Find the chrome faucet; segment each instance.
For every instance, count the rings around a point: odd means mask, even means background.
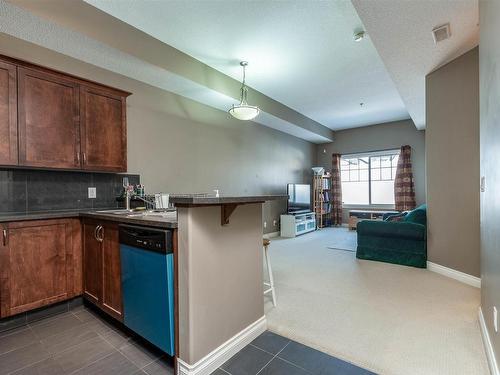
[[[123,177],[122,181],[122,185],[125,191],[125,203],[126,207],[125,207],[127,211],[130,211],[131,191],[128,177]]]
[[[129,211],[130,211],[130,209],[131,193],[129,187],[129,186],[126,187],[125,198],[126,210]]]

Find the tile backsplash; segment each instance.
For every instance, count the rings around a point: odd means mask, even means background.
[[[125,176],[129,178],[129,183],[135,185],[140,183],[140,176],[136,175],[105,173],[98,173],[63,171],[28,170],[20,169],[0,169],[0,213],[30,212],[52,210],[88,209],[117,207],[116,197],[122,192],[122,180]],[[96,198],[88,198],[88,187],[96,187]]]

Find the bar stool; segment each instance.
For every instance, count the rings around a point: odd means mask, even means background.
[[[264,252],[269,280],[269,283],[265,282],[264,281],[264,286],[268,287],[269,288],[264,290],[264,295],[265,295],[271,292],[273,305],[276,306],[276,296],[275,292],[274,281],[270,259],[268,251],[268,247],[270,244],[270,240],[268,239],[263,239],[263,244]]]

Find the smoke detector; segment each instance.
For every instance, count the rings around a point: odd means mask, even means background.
[[[449,23],[443,25],[435,27],[432,31],[433,37],[435,44],[436,44],[451,37],[450,27]]]

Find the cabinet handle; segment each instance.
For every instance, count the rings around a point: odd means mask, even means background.
[[[80,165],[80,152],[77,152],[76,155],[77,160],[77,164]]]
[[[86,164],[86,153],[84,152],[82,153],[83,159],[83,164]]]
[[[97,241],[99,241],[98,235],[98,231],[100,227],[100,225],[97,225],[95,228],[94,232],[94,236]]]
[[[8,242],[8,233],[6,229],[3,229],[2,233],[3,235],[3,246],[7,246]]]
[[[101,225],[100,228],[100,229],[98,233],[99,233],[99,241],[102,242],[103,242],[104,238],[104,229]]]

